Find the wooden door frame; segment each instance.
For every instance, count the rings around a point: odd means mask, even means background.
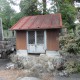
[[[45,52],[47,49],[47,34],[46,30],[42,30],[44,31],[44,42]],[[28,51],[28,43],[29,43],[28,39],[28,35],[29,31],[27,31],[26,34],[27,42],[26,40],[27,49],[27,53]],[[37,35],[36,37],[37,33],[38,30],[30,30],[35,32],[35,45],[37,42],[37,38],[36,40]]]

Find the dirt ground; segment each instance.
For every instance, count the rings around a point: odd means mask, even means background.
[[[19,77],[23,77],[24,74],[24,76],[28,74],[24,73],[26,71],[22,70],[15,70],[17,69],[13,70],[6,70],[6,66],[8,62],[9,64],[11,61],[7,59],[0,59],[0,80],[15,80]]]
[[[22,70],[17,69],[19,70],[15,69],[11,70],[13,69],[8,70],[6,69],[6,65],[12,61],[5,59],[0,59],[0,80],[15,80],[20,77],[25,77],[29,76],[29,74],[28,70],[22,69],[24,70]],[[46,75],[48,76],[47,78],[45,74],[43,77],[45,80],[51,80],[49,76],[51,75]],[[33,76],[32,75],[32,77],[33,77]]]
[[[0,70],[0,80],[15,80],[20,77],[26,77],[27,75],[24,70]],[[78,76],[76,75],[74,75],[71,77],[58,77],[60,76],[56,77],[53,76],[53,78],[49,78],[49,76],[46,76],[46,78],[42,79],[43,80],[80,80],[80,75],[78,73]],[[74,77],[76,76],[77,76],[78,77]],[[44,77],[45,77],[45,76],[44,76]]]
[[[12,61],[7,60],[4,60],[0,59],[0,80],[15,80],[20,77],[25,77],[29,75],[28,71],[23,69],[24,70],[18,70],[20,69],[16,70],[17,69],[11,70],[5,70],[6,64]],[[50,75],[48,74],[44,74],[42,80],[80,80],[80,73],[72,75],[70,77],[66,77],[54,76],[50,77]]]
[[[25,76],[26,75],[23,70],[0,70],[0,80],[15,80],[19,77],[23,77],[23,74]]]

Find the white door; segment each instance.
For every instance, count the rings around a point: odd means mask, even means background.
[[[28,34],[28,42],[27,46],[28,50],[28,53],[34,53],[35,51],[35,32],[33,31],[29,31]]]
[[[45,39],[44,35],[44,31],[36,31],[36,52],[43,53],[45,53],[45,46],[44,39],[45,41],[44,37]]]
[[[28,49],[28,53],[45,53],[45,36],[44,31],[28,31],[28,45],[27,43],[28,47],[27,45]]]

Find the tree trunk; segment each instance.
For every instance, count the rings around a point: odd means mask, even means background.
[[[74,35],[76,36],[76,27],[72,28],[73,30]]]
[[[43,2],[43,14],[46,14],[46,0],[42,0]]]

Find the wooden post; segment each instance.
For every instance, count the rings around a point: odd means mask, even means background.
[[[0,17],[0,41],[4,40],[3,39],[3,30],[2,23],[2,19]]]

